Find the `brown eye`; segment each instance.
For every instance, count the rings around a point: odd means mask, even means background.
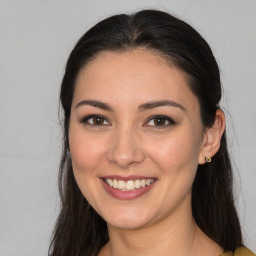
[[[171,125],[175,125],[176,123],[173,119],[167,116],[157,115],[158,116],[154,116],[149,119],[144,125],[145,126],[149,126],[161,128],[167,127]]]
[[[156,117],[152,120],[154,121],[154,125],[157,126],[161,126],[165,125],[167,121],[166,118],[162,117]]]
[[[103,125],[105,120],[101,117],[93,117],[92,119],[93,125]]]
[[[91,115],[87,116],[81,119],[80,122],[84,124],[84,125],[99,126],[107,126],[111,125],[107,119],[103,116],[99,115]]]

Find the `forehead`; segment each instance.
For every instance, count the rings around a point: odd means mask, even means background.
[[[189,87],[187,75],[158,54],[152,51],[144,49],[136,49],[123,52],[116,52],[106,51],[99,54],[83,68],[81,70],[78,76],[74,96],[74,100],[84,97],[89,98],[108,98],[130,102],[129,101],[130,99],[142,101],[151,100],[157,100],[166,98],[170,98],[177,101],[186,102],[193,104],[197,104],[196,98],[192,93]]]

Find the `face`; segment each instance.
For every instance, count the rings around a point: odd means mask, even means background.
[[[119,228],[130,229],[149,226],[180,214],[186,215],[191,214],[191,188],[195,176],[204,138],[204,130],[201,121],[198,101],[189,88],[185,74],[175,67],[170,65],[158,55],[148,50],[138,49],[122,53],[108,52],[101,53],[84,67],[79,74],[77,81],[72,104],[69,134],[69,142],[73,169],[75,178],[82,193],[95,210],[103,217],[109,225]]]

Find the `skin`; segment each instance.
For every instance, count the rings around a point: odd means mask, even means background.
[[[225,128],[225,120],[224,115],[219,109],[216,113],[216,120],[212,128],[205,128],[201,122],[199,104],[197,99],[188,86],[186,76],[183,72],[167,63],[163,58],[149,50],[137,49],[121,53],[111,52],[103,52],[98,55],[81,70],[78,77],[72,103],[69,136],[70,151],[75,178],[81,191],[91,205],[103,218],[107,222],[110,240],[108,244],[101,250],[100,255],[177,255],[203,255],[216,256],[223,252],[222,248],[204,235],[194,222],[191,207],[191,188],[196,172],[198,164],[205,164],[205,157],[211,157],[218,151],[221,137]],[[118,175],[124,177],[131,175],[138,175],[146,177],[154,177],[156,181],[149,192],[135,199],[129,200],[116,199],[107,193],[102,184],[100,178],[109,175]],[[164,100],[175,102],[183,107],[171,106],[161,106],[150,109],[139,108],[142,104]],[[111,111],[87,104],[81,104],[85,100],[95,100],[111,106]],[[175,121],[170,123],[167,119],[161,119],[160,125],[156,125],[155,120],[151,118],[157,115],[163,115]],[[101,115],[100,125],[95,125],[95,118],[85,119],[89,115]]]

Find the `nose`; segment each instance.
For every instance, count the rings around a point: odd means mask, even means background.
[[[143,144],[136,132],[131,129],[121,129],[117,131],[116,131],[114,135],[113,134],[114,139],[112,141],[110,149],[108,153],[108,159],[110,162],[115,164],[119,166],[120,168],[125,169],[129,168],[130,166],[138,164],[143,162],[145,158],[145,154],[143,150]]]

